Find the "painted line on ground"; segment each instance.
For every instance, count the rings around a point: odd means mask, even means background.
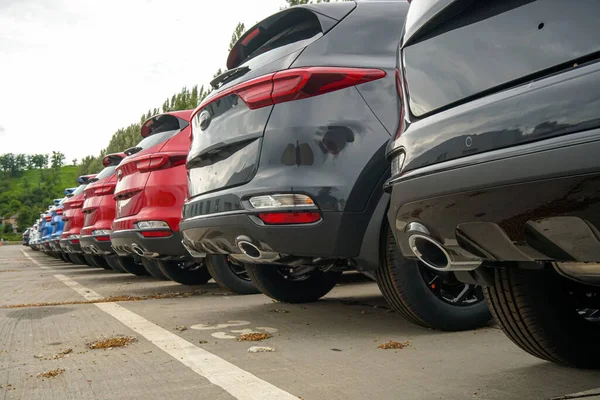
[[[263,380],[250,373],[203,349],[198,347],[177,335],[159,326],[137,314],[115,303],[94,303],[95,306],[110,315],[195,372],[221,388],[239,400],[297,400],[297,397]],[[85,287],[65,275],[57,274],[56,278],[88,300],[102,300],[102,296],[92,290]]]
[[[43,269],[52,269],[51,267],[47,267],[42,265],[36,260],[34,259],[29,255],[22,249],[21,250],[21,251],[26,258],[27,258],[36,265]]]

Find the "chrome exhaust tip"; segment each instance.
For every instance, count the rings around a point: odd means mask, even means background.
[[[250,242],[246,240],[239,240],[237,243],[238,247],[243,254],[250,258],[255,259],[260,259],[261,257],[261,253],[257,246]]]
[[[152,252],[149,252],[145,250],[140,246],[134,243],[131,247],[132,251],[137,255],[141,257],[149,257],[153,258],[158,256],[160,254]]]
[[[93,254],[97,255],[101,254],[100,253],[99,249],[92,245],[91,247],[90,245],[90,250]]]
[[[419,233],[414,233],[408,237],[408,243],[411,250],[416,257],[427,266],[435,270],[444,272],[453,271],[471,271],[477,268],[481,265],[481,261],[458,258],[454,256],[438,241],[427,235]]]

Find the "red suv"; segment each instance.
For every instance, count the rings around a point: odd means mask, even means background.
[[[201,258],[195,261],[182,245],[179,229],[181,210],[187,194],[187,174],[185,164],[189,148],[189,123],[191,110],[170,112],[154,116],[142,124],[141,132],[142,139],[138,145],[124,152],[128,155],[117,168],[118,177],[115,192],[117,201],[116,218],[112,224],[112,232],[110,236],[113,247],[119,256],[133,257],[141,263],[151,275],[159,279],[168,279],[185,284],[198,284],[205,283],[211,278]]]
[[[80,184],[74,192],[69,195],[67,199],[63,202],[63,213],[62,220],[64,224],[63,232],[60,239],[60,246],[62,250],[74,264],[87,264],[83,254],[80,243],[80,232],[84,224],[83,203],[84,205],[84,191],[90,180],[94,179],[97,175],[93,175],[87,175],[81,176],[76,180]]]
[[[131,259],[122,260],[117,256],[112,248],[110,239],[111,225],[115,215],[115,206],[114,193],[116,182],[116,167],[126,155],[122,153],[116,153],[105,156],[103,160],[104,169],[88,184],[84,191],[84,201],[83,205],[84,223],[80,236],[80,246],[89,264],[96,267],[115,270],[121,272],[130,272],[127,266],[132,265],[131,269],[135,270],[136,266]]]

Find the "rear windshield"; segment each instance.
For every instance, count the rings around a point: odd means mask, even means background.
[[[315,36],[322,33],[322,29],[318,18],[310,11],[301,8],[279,16],[273,16],[263,21],[253,28],[248,35],[251,39],[249,40],[243,39],[232,49],[228,59],[227,65],[230,70],[254,58],[271,51],[278,49],[282,52],[287,53],[296,49],[306,46],[313,40]],[[293,49],[285,48],[292,45]]]
[[[84,190],[87,185],[79,185],[72,193],[71,197],[78,195],[84,192]]]
[[[178,128],[174,130],[162,131],[164,132],[155,133],[145,138],[135,146],[143,150],[150,148],[163,142],[169,139],[176,134],[181,130]]]
[[[109,166],[105,168],[94,178],[93,182],[94,181],[96,181],[109,177],[114,174],[115,170],[116,170],[116,166]]]

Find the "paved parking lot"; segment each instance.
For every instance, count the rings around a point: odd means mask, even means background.
[[[600,393],[600,372],[571,370],[540,361],[520,351],[495,327],[460,333],[442,333],[420,328],[404,321],[388,309],[374,283],[356,274],[345,275],[342,283],[324,299],[316,303],[304,305],[279,304],[262,295],[234,296],[222,291],[213,283],[195,287],[68,264],[20,246],[0,246],[0,399],[307,399],[509,399],[594,398],[593,393]],[[90,349],[88,345],[98,339],[132,337],[137,339],[126,347]],[[252,332],[269,333],[272,337],[260,342],[239,341],[238,336]],[[391,340],[408,344],[406,348],[385,350],[377,347]],[[251,346],[269,346],[274,352],[248,353]],[[46,377],[38,375],[50,371],[58,376]]]

